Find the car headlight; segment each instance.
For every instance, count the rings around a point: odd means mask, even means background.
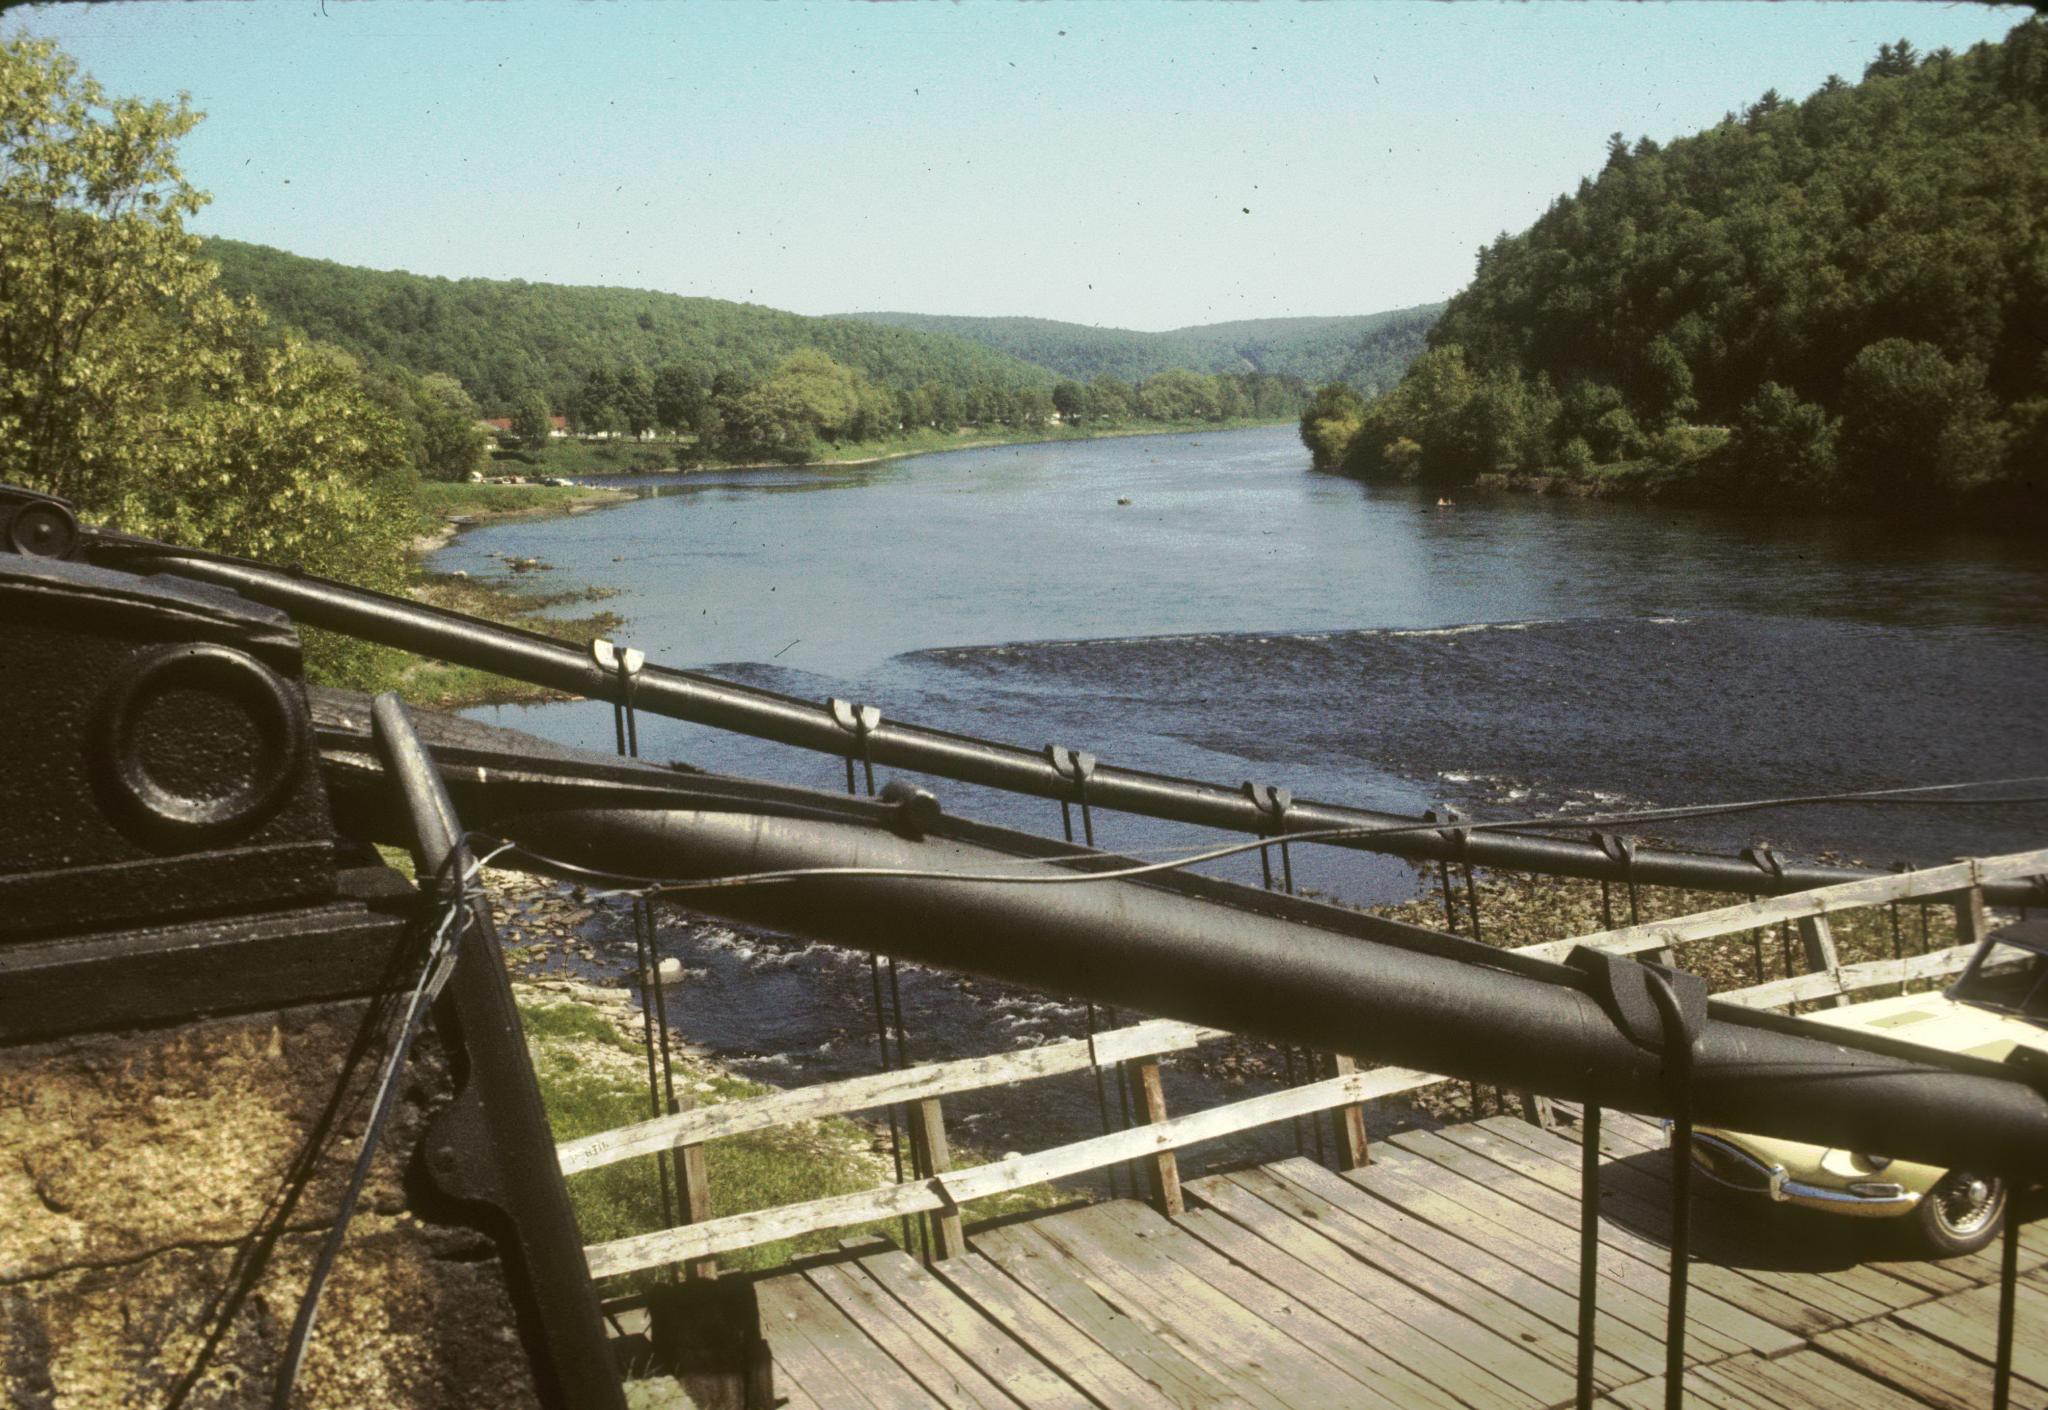
[[[1852,1158],[1867,1168],[1870,1173],[1882,1172],[1892,1163],[1894,1158],[1859,1152],[1852,1152]]]

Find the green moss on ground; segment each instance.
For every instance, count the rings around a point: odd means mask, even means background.
[[[868,1190],[893,1179],[893,1164],[875,1130],[853,1119],[831,1118],[722,1138],[704,1146],[713,1218]],[[570,1140],[646,1120],[651,1114],[643,1048],[606,1012],[577,1002],[521,999],[520,1010],[544,1103],[557,1140]],[[585,1242],[596,1243],[653,1231],[676,1221],[664,1211],[659,1169],[652,1156],[568,1176],[569,1192]],[[721,1268],[770,1269],[807,1254],[835,1249],[840,1240],[870,1235],[901,1239],[897,1221],[877,1221],[768,1243],[720,1257]],[[774,1089],[740,1078],[698,1058],[675,1058],[676,1087],[702,1106],[764,1095]],[[972,1220],[1065,1203],[1073,1197],[1050,1186],[1037,1186],[963,1206],[963,1215]],[[981,1162],[985,1157],[965,1148],[954,1152],[957,1167]],[[659,1275],[649,1272],[621,1280],[623,1286],[645,1286]]]

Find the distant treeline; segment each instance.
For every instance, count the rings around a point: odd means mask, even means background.
[[[1258,372],[1300,378],[1311,383],[1343,382],[1370,396],[1391,388],[1424,346],[1424,335],[1444,305],[1431,304],[1361,316],[1270,319],[1197,326],[1155,333],[1021,317],[962,317],[890,312],[846,315],[842,318],[965,338],[1082,382],[1106,375],[1132,382],[1175,368],[1214,373]]]
[[[565,415],[577,433],[640,436],[655,432],[688,439],[674,453],[682,461],[810,460],[830,446],[880,441],[922,429],[1000,428],[1010,430],[1050,425],[1093,426],[1289,418],[1305,405],[1308,390],[1302,379],[1261,374],[1209,375],[1175,369],[1134,384],[1106,375],[1085,384],[1063,380],[1048,387],[928,382],[912,388],[891,388],[815,349],[795,350],[759,378],[726,371],[710,375],[686,363],[667,363],[651,373],[635,362],[601,365],[588,372],[567,399]],[[539,442],[546,435],[548,409],[537,392],[523,399],[512,428],[523,439]]]
[[[1885,44],[1857,85],[1833,78],[1800,103],[1769,93],[1711,129],[1668,145],[1612,139],[1603,171],[1521,233],[1482,250],[1473,283],[1451,301],[1428,335],[1429,348],[1393,390],[1371,401],[1344,387],[1325,387],[1304,415],[1301,430],[1318,463],[1363,476],[1441,483],[1547,475],[1765,504],[2025,504],[2038,511],[2048,445],[2048,27],[2038,17],[1963,55]]]
[[[671,364],[688,365],[708,379],[722,373],[759,380],[799,348],[815,349],[881,386],[905,390],[928,384],[1049,390],[1057,379],[1052,373],[963,339],[832,319],[812,318],[747,304],[622,288],[571,286],[478,278],[454,280],[358,268],[231,240],[208,239],[200,251],[220,266],[223,287],[255,301],[273,320],[369,362],[456,377],[490,416],[509,416],[520,401],[535,392],[561,412],[591,372],[634,363],[649,372]]]
[[[220,266],[222,287],[255,300],[274,322],[353,355],[377,401],[407,424],[412,463],[428,478],[457,478],[476,463],[474,421],[481,415],[510,418],[517,437],[537,449],[557,414],[577,433],[636,436],[664,432],[677,439],[676,458],[688,461],[807,460],[831,446],[881,441],[923,429],[1095,426],[1292,418],[1306,404],[1307,382],[1299,376],[1247,370],[1210,373],[1172,366],[1133,380],[1106,373],[1072,380],[960,336],[841,319],[810,318],[748,305],[640,291],[476,279],[448,280],[360,269],[233,241],[209,240],[202,251]],[[458,451],[454,424],[466,418],[470,452]]]

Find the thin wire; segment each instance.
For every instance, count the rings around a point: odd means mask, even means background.
[[[597,900],[659,892],[776,883],[815,877],[857,877],[1025,884],[1071,884],[1122,879],[1180,869],[1293,841],[1323,842],[1443,831],[1442,823],[1420,823],[1308,830],[1194,851],[1171,847],[1124,849],[1123,855],[1164,855],[1169,859],[1140,867],[1059,875],[946,872],[932,870],[852,867],[796,869],[687,881],[590,868],[544,854],[520,842],[505,842],[492,856],[514,848],[530,860],[554,870],[621,884],[617,889],[591,893]],[[1799,806],[1854,805],[1948,806],[1995,806],[2048,803],[2048,795],[1977,799],[1933,799],[1910,796],[1929,792],[2047,782],[2048,775],[1915,786],[1856,793],[1801,795],[1611,814],[1553,814],[1457,824],[1467,831],[1535,830],[1705,818]],[[1018,860],[1028,865],[1101,857],[1099,850],[1077,850]]]
[[[473,919],[468,885],[482,869],[482,862],[471,863],[431,940],[397,1035],[381,1075],[357,1159],[295,1316],[272,1404],[275,1410],[288,1407],[317,1320],[318,1304],[367,1179],[378,1141],[396,1095],[398,1078],[418,1030],[420,1016],[445,979],[443,960],[457,919],[466,921],[456,939]]]
[[[1281,838],[1269,837],[1204,849],[1159,862],[1092,872],[1032,873],[954,872],[917,868],[841,867],[789,869],[687,881],[634,877],[657,893],[771,884],[816,877],[854,877],[1030,885],[1080,884],[1132,878],[1180,869],[1278,845]],[[1470,831],[1568,827],[1702,818],[1796,806],[1848,803],[1906,802],[1908,794],[2039,781],[2035,777],[1932,785],[1855,794],[1810,795],[1603,815],[1555,815],[1459,824]],[[1328,841],[1442,831],[1442,823],[1425,822],[1385,826],[1312,830],[1286,834],[1286,841]],[[1991,805],[2015,802],[2048,802],[2048,795],[2037,799],[1947,800],[1958,804]],[[1020,859],[1020,863],[1038,864],[1040,859]]]

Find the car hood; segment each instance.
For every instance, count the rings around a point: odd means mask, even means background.
[[[2001,1062],[2019,1045],[2048,1052],[2048,1028],[1954,1000],[1938,993],[1907,995],[1806,1014],[1805,1018],[1817,1023],[1855,1029],[1949,1053],[1958,1053]]]

